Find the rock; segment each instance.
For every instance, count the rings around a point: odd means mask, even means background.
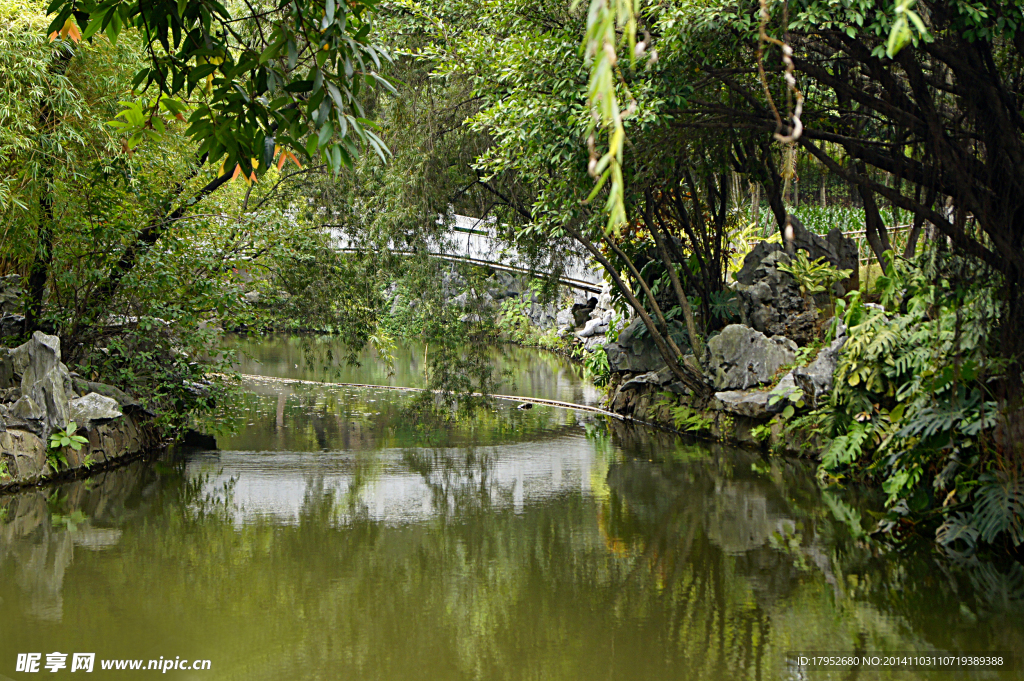
[[[4,313],[0,315],[0,338],[5,337],[15,336],[21,333],[24,325],[24,316],[19,314],[14,314]]]
[[[570,324],[573,320],[573,315],[570,309],[564,309],[558,311],[556,314],[556,325],[561,329],[570,326]]]
[[[81,428],[86,431],[92,430],[98,424],[105,423],[113,419],[121,417],[123,413],[120,406],[116,400],[91,391],[85,396],[71,400],[70,407],[71,419]]]
[[[686,395],[690,394],[689,389],[680,381],[676,381],[668,384],[667,389],[673,393],[681,395]]]
[[[789,214],[788,219],[793,229],[793,240],[791,245],[793,250],[803,250],[807,252],[809,261],[813,261],[824,258],[833,265],[841,269],[850,269],[856,272],[858,267],[857,248],[853,241],[845,237],[839,228],[835,228],[824,238],[807,230],[796,216]]]
[[[800,295],[799,287],[791,276],[777,269],[777,264],[789,262],[790,257],[782,245],[761,242],[745,257],[743,267],[735,276],[736,281],[735,290],[739,298],[742,318],[745,323],[768,335],[783,335],[803,346],[817,338],[818,307],[828,304],[828,294],[821,294],[809,300]],[[793,240],[787,247],[793,251],[804,250],[811,261],[821,258],[842,269],[850,269],[854,274],[844,283],[847,291],[857,285],[856,276],[858,269],[857,248],[853,241],[845,237],[838,228],[831,231],[826,239],[807,231],[796,217],[790,215],[790,223],[793,228]],[[837,285],[836,296],[844,294],[843,286]]]
[[[44,437],[55,430],[64,428],[70,420],[70,400],[74,394],[71,377],[66,367],[61,362],[60,339],[56,336],[52,336],[36,331],[30,340],[12,351],[15,372],[22,374],[21,385],[22,398],[14,406],[21,410],[16,414],[32,423],[33,419],[23,415],[32,412],[27,402],[18,407],[24,399],[31,399],[37,409],[43,410],[40,435]]]
[[[15,402],[10,409],[9,413],[12,418],[7,424],[7,428],[16,429],[12,419],[17,419],[21,430],[26,430],[42,437],[46,414],[45,410],[32,397],[25,395]]]
[[[459,295],[453,298],[450,303],[461,308],[465,308],[468,304],[468,300],[469,296],[468,292],[464,292]]]
[[[795,353],[791,347],[792,340],[777,337],[770,339],[755,329],[734,323],[724,328],[722,332],[708,341],[708,348],[710,355],[710,374],[715,388],[721,391],[735,389],[746,389],[755,385],[770,382],[779,368],[795,360]]]
[[[52,368],[38,381],[34,383],[27,389],[23,378],[22,392],[24,396],[33,398],[39,405],[45,409],[45,417],[43,422],[44,436],[56,430],[64,428],[70,420],[70,402],[74,394],[72,387],[71,380],[66,367],[62,364],[58,364]]]
[[[779,245],[762,242],[745,259],[743,268],[737,276],[737,283],[734,288],[740,303],[741,318],[751,327],[768,335],[783,335],[800,344],[807,344],[815,339],[817,314],[815,301],[805,299],[794,279],[788,274],[776,268],[781,263],[788,263],[790,259]]]
[[[745,256],[742,268],[734,275],[734,279],[741,284],[748,286],[753,285],[759,278],[757,271],[766,256],[772,253],[783,252],[783,248],[780,244],[763,241],[756,244],[750,252]]]
[[[22,430],[28,432],[35,430],[42,430],[38,426],[38,422],[30,422],[20,417],[15,416],[12,412],[14,404],[0,404],[0,431],[11,430]]]
[[[442,293],[445,298],[451,297],[455,292],[465,289],[466,285],[466,281],[459,273],[455,271],[453,265],[453,269],[442,274]]]
[[[40,380],[51,369],[59,364],[61,360],[60,339],[56,336],[48,335],[36,330],[30,340],[11,351],[15,373],[22,374],[22,388],[24,393],[26,384],[31,384]]]
[[[541,329],[546,329],[556,325],[556,316],[557,312],[553,304],[542,304],[538,302],[532,302],[526,313],[532,324]]]
[[[143,408],[141,403],[135,398],[116,387],[97,382],[88,381],[76,376],[73,379],[74,386],[76,393],[83,396],[91,392],[114,399],[125,412],[130,413],[135,410]]]
[[[482,321],[482,317],[478,314],[474,313],[467,313],[460,316],[460,321],[466,323],[478,323]]]
[[[574,326],[578,327],[586,324],[590,318],[592,313],[596,308],[598,302],[596,297],[592,297],[585,303],[577,303],[572,306],[571,310],[571,314],[574,322]]]
[[[730,413],[758,419],[767,419],[772,415],[768,410],[769,391],[733,391],[724,391],[715,393],[714,398],[718,403],[711,403],[713,408]]]
[[[244,298],[248,304],[255,304],[259,302],[260,298],[260,293],[257,291],[252,291],[245,293]]]
[[[659,370],[667,365],[650,335],[646,333],[642,320],[636,319],[620,332],[617,341],[604,346],[608,357],[611,372],[620,372],[643,373],[654,370]],[[671,321],[669,325],[670,334],[675,343],[683,350],[689,349],[686,333],[681,323]],[[637,337],[643,332],[643,337]]]
[[[652,385],[661,386],[664,381],[662,374],[656,371],[651,371],[646,373],[633,377],[626,381],[619,387],[619,391],[633,390]]]
[[[5,390],[16,386],[20,386],[20,380],[15,379],[13,358],[9,349],[4,347],[0,347],[0,390]]]
[[[597,334],[605,334],[608,330],[608,325],[602,318],[588,320],[584,327],[577,335],[580,338],[588,338]]]
[[[793,370],[792,375],[795,384],[803,393],[806,404],[812,408],[817,406],[830,393],[833,383],[833,376],[838,363],[840,350],[845,343],[846,337],[842,335],[826,348],[821,349],[813,362],[806,367],[799,367]]]
[[[24,479],[39,474],[46,467],[46,445],[43,439],[32,433],[25,430],[11,430],[0,432],[0,451],[10,460],[14,461],[8,472],[16,479]]]

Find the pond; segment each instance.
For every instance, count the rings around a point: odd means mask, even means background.
[[[50,653],[77,653],[95,653],[98,678],[133,676],[100,668],[110,660],[210,660],[208,671],[168,670],[168,679],[622,679],[811,679],[1020,678],[1017,670],[927,671],[863,667],[853,672],[803,668],[791,659],[791,652],[946,654],[1024,651],[1024,573],[1019,566],[941,554],[926,543],[893,550],[852,532],[849,518],[870,512],[871,500],[820,488],[813,465],[679,438],[583,412],[502,402],[448,426],[416,419],[408,409],[408,392],[249,380],[244,393],[221,406],[216,450],[182,449],[72,483],[0,497],[0,678],[33,678],[14,667],[19,653],[42,653],[41,668]],[[516,374],[509,393],[594,403],[600,395],[562,358],[537,351],[507,349],[494,359]],[[302,342],[280,337],[255,344],[243,373],[295,378],[324,378],[304,365]],[[334,371],[333,382],[416,385],[423,347],[405,347],[391,378],[368,355],[360,367]]]

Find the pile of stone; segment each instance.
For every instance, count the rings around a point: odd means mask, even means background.
[[[148,415],[137,400],[115,387],[87,380],[70,372],[62,362],[59,338],[36,331],[28,342],[14,348],[0,347],[0,462],[5,463],[6,477],[0,483],[28,481],[56,473],[47,461],[47,439],[52,433],[65,429],[71,421],[76,423],[80,434],[89,438],[89,444],[78,451],[70,450],[64,453],[71,469],[135,453],[158,442],[155,431],[148,425]]]
[[[823,258],[838,268],[853,271],[849,279],[836,285],[832,295],[839,297],[858,286],[858,255],[856,245],[836,228],[823,238],[806,230],[797,219],[791,217],[794,238],[785,248],[779,244],[761,242],[746,256],[742,269],[735,275],[736,283],[734,290],[739,298],[742,321],[746,325],[770,336],[785,336],[801,346],[808,344],[818,335],[819,309],[829,302],[828,292],[809,299],[802,295],[794,278],[778,268],[778,264],[791,262],[791,254],[803,249],[811,262]]]
[[[824,238],[806,231],[797,219],[791,217],[792,238],[786,245],[759,243],[746,257],[734,288],[740,302],[742,323],[729,325],[708,340],[702,357],[684,356],[683,363],[702,372],[716,392],[703,413],[712,425],[710,435],[727,441],[755,443],[749,432],[792,403],[786,396],[799,397],[805,406],[814,407],[828,396],[845,337],[843,332],[808,365],[790,369],[796,362],[799,348],[819,338],[825,319],[819,319],[819,310],[829,302],[829,292],[812,298],[802,295],[794,278],[778,266],[792,261],[793,254],[802,249],[811,261],[823,258],[836,267],[853,271],[851,278],[837,284],[831,295],[838,297],[857,285],[858,258],[856,246],[836,228]],[[656,395],[670,391],[684,396],[688,392],[674,377],[639,319],[622,331],[615,342],[604,345],[612,373],[610,406],[613,411],[645,420],[666,421],[664,401]],[[669,331],[679,348],[688,348],[682,324],[674,324]]]

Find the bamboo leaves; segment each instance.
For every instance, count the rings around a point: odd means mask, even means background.
[[[164,99],[192,102],[167,112],[180,120],[188,113],[188,135],[199,144],[198,152],[213,163],[242,166],[245,177],[263,172],[270,163],[255,164],[250,160],[263,158],[267,138],[309,158],[318,154],[336,172],[365,145],[386,158],[388,151],[379,138],[367,137],[364,126],[349,124],[351,111],[362,116],[359,99],[363,86],[389,85],[377,71],[387,51],[369,44],[374,3],[370,0],[338,3],[334,0],[300,0],[269,11],[238,13],[236,7],[198,0],[53,0],[47,9],[55,15],[49,30],[65,39],[94,39],[102,31],[112,43],[128,33],[143,44],[150,60],[138,71],[133,84],[143,92],[156,92],[140,106],[132,104],[118,115],[114,126],[126,137],[124,146],[129,151],[163,125],[158,119]],[[79,33],[74,20],[85,21],[85,30]]]

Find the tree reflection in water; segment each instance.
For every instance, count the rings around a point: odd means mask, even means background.
[[[370,391],[286,395],[269,389],[231,405],[251,425],[222,440],[223,452],[178,452],[156,463],[139,462],[85,482],[0,498],[0,622],[13,623],[0,638],[0,661],[31,650],[90,651],[105,657],[191,656],[213,659],[211,678],[550,679],[797,679],[785,660],[786,650],[970,651],[1021,650],[1021,567],[939,555],[928,545],[892,549],[868,540],[839,519],[866,513],[871,501],[822,490],[804,462],[765,458],[757,453],[683,442],[673,436],[542,408],[525,411],[499,407],[442,431],[403,421],[401,405]],[[862,672],[856,678],[917,678],[910,672]]]

